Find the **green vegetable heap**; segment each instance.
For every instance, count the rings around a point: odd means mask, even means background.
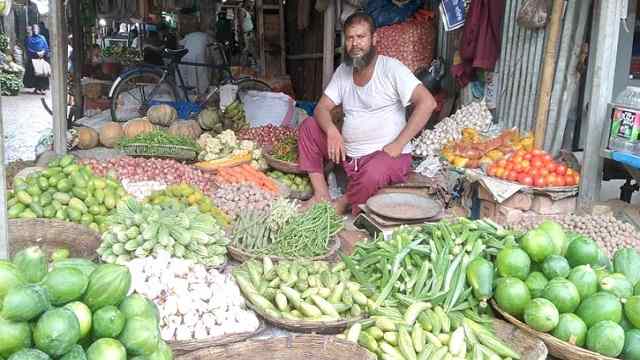
[[[293,134],[288,136],[282,141],[275,144],[271,153],[274,158],[284,161],[290,162],[297,163],[298,159],[298,149],[297,136]]]
[[[29,247],[18,252],[12,262],[0,260],[0,301],[2,308],[0,315],[0,357],[7,359],[97,359],[126,360],[128,356],[138,356],[151,359],[171,360],[173,356],[170,348],[160,337],[158,309],[150,300],[137,294],[128,295],[131,283],[131,274],[126,267],[113,264],[96,264],[88,260],[77,258],[63,258],[65,251],[55,251],[57,259],[49,263],[44,252],[39,247]]]
[[[78,164],[73,156],[67,155],[50,162],[47,169],[30,175],[25,179],[18,178],[14,180],[13,190],[8,192],[8,218],[46,218],[70,221],[86,225],[97,231],[102,232],[106,230],[106,217],[111,213],[121,199],[128,195],[117,179],[110,177],[101,177],[95,176],[89,166]]]
[[[194,151],[198,151],[199,147],[195,141],[187,137],[178,135],[172,135],[163,130],[156,130],[149,132],[140,134],[130,139],[126,137],[120,138],[119,145],[121,148],[133,144],[160,145],[173,145],[186,147],[194,149]]]
[[[108,218],[109,229],[102,235],[102,242],[96,251],[104,262],[123,264],[135,257],[145,257],[160,250],[165,250],[175,257],[189,259],[210,267],[217,267],[223,265],[226,261],[226,247],[228,240],[223,230],[214,217],[209,213],[201,213],[196,206],[188,207],[177,202],[170,203],[163,206],[139,203],[133,199],[118,204],[116,213]]]

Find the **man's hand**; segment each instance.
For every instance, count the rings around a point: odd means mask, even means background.
[[[393,158],[396,158],[401,155],[404,146],[398,144],[394,142],[392,142],[384,147],[383,150],[385,152],[390,156]]]
[[[335,163],[339,163],[346,160],[346,153],[342,136],[337,128],[333,127],[327,130],[327,136],[328,154],[330,159]]]

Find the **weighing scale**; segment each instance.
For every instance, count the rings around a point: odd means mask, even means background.
[[[383,217],[371,211],[364,203],[359,206],[362,211],[354,220],[354,226],[359,229],[366,231],[373,239],[381,233],[386,241],[398,227],[405,225],[421,225],[440,221],[444,216],[444,209],[443,207],[439,214],[433,217],[425,219],[407,220],[401,220]]]

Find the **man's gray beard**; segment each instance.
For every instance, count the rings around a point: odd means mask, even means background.
[[[368,66],[373,60],[376,54],[375,48],[371,47],[368,52],[365,53],[361,56],[355,57],[351,57],[346,50],[345,54],[344,63],[347,65],[352,67],[356,70],[360,70]]]

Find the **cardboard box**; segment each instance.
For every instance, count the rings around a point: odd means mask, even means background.
[[[500,205],[511,208],[525,211],[530,210],[532,206],[533,196],[531,193],[517,192],[509,198],[498,205]],[[478,197],[482,200],[490,201],[496,203],[497,202],[491,193],[482,186],[478,186]]]
[[[575,212],[577,205],[577,196],[563,199],[559,200],[552,200],[550,197],[542,195],[536,195],[533,199],[532,206],[532,210],[536,212],[541,215],[556,215],[569,214]]]
[[[496,208],[496,213],[493,219],[496,223],[503,225],[507,225],[515,223],[519,221],[524,217],[526,212],[521,210],[508,207],[499,204]]]
[[[484,218],[489,218],[493,220],[495,218],[496,212],[496,204],[490,201],[482,200],[480,200],[480,207],[479,216],[481,219]]]

